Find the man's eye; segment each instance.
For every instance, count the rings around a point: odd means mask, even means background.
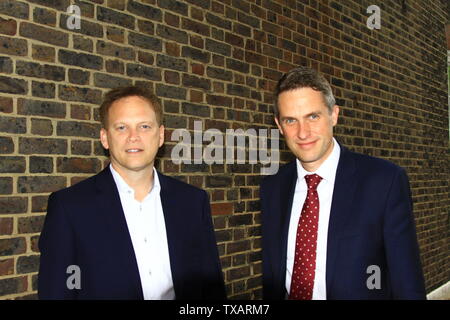
[[[293,124],[295,121],[295,119],[286,119],[283,121],[287,124]]]
[[[152,127],[149,125],[145,124],[141,126],[143,129],[149,129]]]
[[[120,131],[124,131],[126,127],[123,125],[119,125],[121,126],[117,126],[116,129]]]
[[[313,115],[310,115],[310,119],[315,120],[319,118],[319,115],[315,114],[311,114]]]

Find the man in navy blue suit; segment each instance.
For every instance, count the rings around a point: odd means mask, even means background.
[[[133,86],[114,89],[107,93],[100,109],[101,130],[100,134],[101,144],[110,152],[110,165],[96,175],[70,187],[51,194],[49,198],[47,215],[39,243],[41,255],[38,285],[38,294],[40,299],[135,299],[167,300],[176,299],[226,299],[222,272],[212,222],[208,197],[205,191],[166,176],[156,171],[154,165],[156,155],[164,140],[164,127],[162,123],[162,111],[158,98],[146,89]]]
[[[425,299],[424,281],[416,236],[409,184],[405,170],[388,161],[352,152],[337,142],[333,135],[333,127],[337,124],[339,111],[329,84],[321,74],[310,68],[298,67],[285,74],[278,82],[275,94],[275,121],[289,148],[297,159],[282,167],[276,175],[269,176],[262,181],[260,190],[262,218],[263,282],[263,295],[265,299],[299,299],[303,300],[348,299]]]

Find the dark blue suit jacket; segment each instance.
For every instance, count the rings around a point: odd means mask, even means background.
[[[327,247],[326,278],[327,299],[425,299],[424,281],[416,236],[408,178],[403,169],[388,161],[352,152],[342,146],[336,176],[329,222]],[[260,190],[262,217],[263,281],[263,295],[265,299],[286,299],[285,280],[288,230],[297,174],[295,161],[282,167],[277,174],[264,179]],[[371,264],[380,267],[381,281],[381,289],[368,289],[367,280],[375,272],[366,270]]]
[[[111,171],[107,168],[100,173],[73,186],[51,194],[48,203],[48,210],[39,244],[41,255],[38,283],[38,296],[42,299],[143,299],[143,295],[137,263],[117,189]],[[177,180],[158,173],[161,186],[161,199],[165,220],[173,282],[176,299],[226,299],[222,272],[210,212],[209,202],[206,192]],[[70,274],[66,273],[68,265],[79,265],[81,272],[81,289],[68,290],[66,282]]]

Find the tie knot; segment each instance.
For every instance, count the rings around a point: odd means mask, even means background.
[[[305,179],[308,187],[308,189],[313,189],[315,190],[322,179],[323,178],[316,174],[313,174],[309,175],[305,175]]]

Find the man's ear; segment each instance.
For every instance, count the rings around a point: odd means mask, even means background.
[[[274,117],[275,122],[278,128],[282,135],[284,135],[283,129],[282,128],[277,117]]]
[[[159,130],[159,137],[160,141],[159,142],[159,147],[161,147],[163,145],[164,141],[164,135],[165,129],[164,125],[160,125]]]
[[[107,137],[107,133],[106,129],[102,128],[100,131],[100,139],[101,143],[105,149],[109,149],[109,145]]]
[[[332,125],[334,126],[336,125],[338,121],[339,113],[340,109],[338,105],[334,105],[332,112]]]

